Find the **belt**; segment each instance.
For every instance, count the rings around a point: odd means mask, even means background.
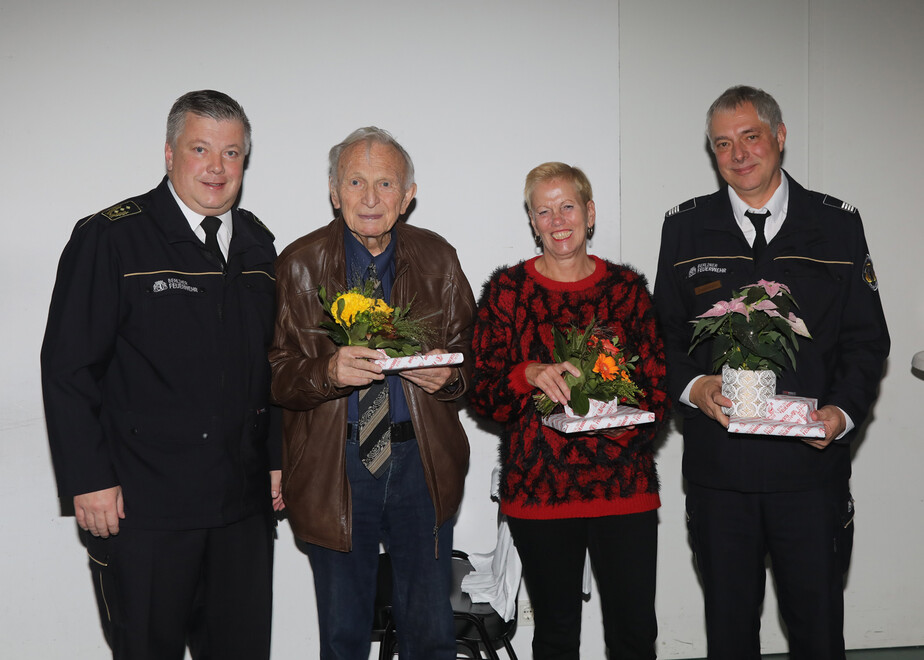
[[[406,421],[390,424],[390,443],[401,443],[416,437],[412,421]],[[354,424],[348,422],[347,427],[347,437],[353,437]]]

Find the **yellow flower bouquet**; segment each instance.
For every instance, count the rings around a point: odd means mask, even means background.
[[[325,287],[319,287],[319,296],[323,309],[331,319],[321,324],[336,345],[355,345],[384,350],[390,358],[414,355],[421,351],[423,346],[432,337],[432,332],[423,319],[409,318],[410,304],[403,308],[390,306],[375,294],[378,284],[375,280],[368,280],[361,285],[355,286],[329,299]]]

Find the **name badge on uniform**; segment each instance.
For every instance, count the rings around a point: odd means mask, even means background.
[[[701,295],[721,288],[722,285],[720,280],[716,280],[699,286],[694,288],[694,295]]]

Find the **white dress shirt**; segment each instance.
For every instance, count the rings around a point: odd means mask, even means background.
[[[174,197],[196,236],[204,243],[206,237],[204,229],[201,227],[201,223],[205,216],[195,212],[188,207],[179,197],[176,192],[171,181],[168,180],[168,188]],[[218,243],[226,260],[228,256],[233,227],[231,210],[217,217],[222,221],[217,234]]]
[[[752,208],[741,199],[729,185],[728,192],[735,219],[742,231],[749,245],[753,246],[756,235],[754,226],[749,218],[744,213],[748,211],[761,213],[769,210],[770,214],[765,223],[764,236],[768,245],[778,232],[787,216],[789,197],[789,182],[785,173],[781,171],[781,182],[766,205],[760,208]]]

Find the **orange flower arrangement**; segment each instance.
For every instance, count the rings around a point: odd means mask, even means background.
[[[585,329],[571,327],[563,334],[557,328],[553,329],[554,350],[553,357],[558,362],[569,361],[581,371],[580,378],[567,373],[563,375],[571,390],[571,398],[569,405],[576,414],[585,415],[589,409],[589,399],[604,401],[618,400],[622,403],[638,404],[637,398],[645,393],[632,382],[630,373],[635,367],[638,357],[626,355],[618,346],[619,337],[596,325],[593,318]],[[552,413],[557,405],[543,393],[533,396],[538,410],[544,416]]]
[[[625,372],[620,372],[614,358],[610,355],[603,353],[599,353],[592,371],[601,375],[604,381],[608,381],[615,380],[619,374]]]

